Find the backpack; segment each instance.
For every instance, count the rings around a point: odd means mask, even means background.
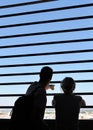
[[[39,88],[37,88],[29,95],[25,95],[21,96],[16,100],[13,108],[12,111],[10,122],[10,130],[20,130],[24,129],[29,130],[29,128],[33,128],[33,130],[39,130],[37,129],[44,130],[49,130],[49,128],[45,122],[40,118],[34,105],[34,92]]]
[[[31,95],[25,95],[21,96],[15,101],[14,106],[12,110],[10,122],[11,123],[10,128],[12,130],[20,130],[20,129],[29,127],[30,122],[28,122],[32,120],[29,118],[34,116],[33,113],[34,108],[33,103],[34,97],[34,93],[29,94]]]

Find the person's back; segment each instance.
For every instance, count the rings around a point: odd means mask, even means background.
[[[65,94],[61,94],[63,95],[56,95],[54,99],[55,99],[56,103],[55,107],[56,111],[56,120],[57,128],[60,130],[60,129],[65,130],[77,130],[78,124],[78,117],[80,108],[80,104],[81,98],[73,95]]]
[[[56,128],[59,130],[78,130],[79,126],[78,127],[79,123],[78,120],[80,108],[81,104],[83,100],[82,101],[82,97],[78,96],[76,96],[72,93],[75,88],[75,84],[73,79],[71,78],[65,78],[64,81],[64,83],[62,83],[63,86],[61,86],[64,92],[64,94],[56,95],[55,95],[53,100],[53,104],[55,108],[56,114]],[[66,87],[63,87],[64,85]]]

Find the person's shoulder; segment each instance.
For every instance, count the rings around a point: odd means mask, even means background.
[[[86,106],[86,103],[84,99],[80,96],[76,96],[79,102],[80,102],[80,106]]]
[[[42,93],[46,93],[46,92],[45,88],[40,87],[38,90],[38,91]]]
[[[44,88],[40,87],[38,87],[37,91],[35,93],[36,96],[40,95],[41,96],[46,95],[46,92]]]
[[[37,81],[36,81],[32,83],[28,88],[26,92],[26,96],[27,95],[31,94],[34,90],[38,88],[38,86],[39,86]]]
[[[80,102],[81,102],[82,98],[81,96],[77,95],[74,96],[77,101]]]
[[[32,87],[30,88],[35,87],[39,86],[39,83],[37,81],[35,81],[28,87]]]
[[[75,95],[76,98],[80,100],[82,100],[82,97],[78,95]]]

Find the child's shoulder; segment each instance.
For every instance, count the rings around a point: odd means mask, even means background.
[[[78,95],[76,95],[74,96],[78,99],[77,100],[81,101],[82,99],[82,97]]]
[[[80,103],[80,106],[86,106],[86,103],[84,99],[80,96],[76,96]]]

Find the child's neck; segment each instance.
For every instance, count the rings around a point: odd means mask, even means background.
[[[73,93],[71,92],[64,92],[64,94],[69,95],[73,95]]]

